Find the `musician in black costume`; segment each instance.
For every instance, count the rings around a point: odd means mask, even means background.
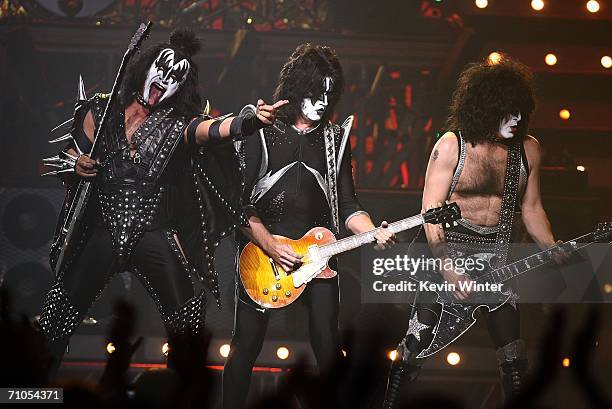
[[[508,256],[508,244],[516,237],[518,229],[515,222],[522,220],[530,236],[541,248],[550,248],[556,245],[547,216],[541,202],[539,179],[541,151],[536,139],[527,134],[529,119],[535,108],[532,74],[525,65],[505,57],[498,63],[487,61],[471,65],[460,75],[450,108],[447,132],[438,140],[431,154],[426,175],[422,204],[424,210],[447,200],[456,202],[462,210],[462,218],[457,225],[446,228],[427,224],[423,229],[433,257],[446,260],[478,253],[486,253],[496,256],[497,262],[504,266]],[[417,294],[417,305],[410,318],[409,327],[405,337],[398,345],[398,357],[392,364],[385,396],[384,408],[396,407],[401,386],[415,381],[424,359],[446,328],[438,327],[434,336],[433,331],[442,313],[439,304],[433,304],[435,293],[423,293]],[[524,383],[528,367],[525,345],[520,334],[520,318],[519,307],[514,298],[494,311],[483,314],[497,354],[502,382],[506,398],[516,394]],[[459,287],[459,282],[469,282],[468,276],[452,269],[452,263],[444,263],[441,273],[447,283],[455,284],[457,289],[453,295],[459,300],[466,300],[470,295]],[[562,262],[568,256],[561,251],[554,256],[556,262]]]
[[[98,161],[88,157],[109,96],[99,94],[90,99],[85,98],[82,83],[70,134],[64,138],[70,141],[65,150],[46,164],[60,168],[54,172],[62,176],[67,188],[64,213],[60,217],[56,239],[62,227],[78,181],[86,177],[94,182],[93,193],[86,205],[84,227],[78,232],[80,243],[58,268],[55,282],[45,298],[40,322],[58,367],[70,337],[112,276],[117,272],[130,271],[138,277],[156,303],[169,338],[179,334],[199,334],[204,325],[205,289],[195,290],[201,282],[219,302],[219,288],[213,262],[214,251],[220,239],[247,222],[241,207],[242,178],[232,139],[255,131],[273,123],[276,109],[286,102],[270,106],[260,100],[255,110],[244,115],[215,119],[202,115],[201,99],[197,91],[198,71],[192,57],[200,48],[199,41],[191,31],[174,31],[168,43],[157,44],[136,55],[129,64],[119,92],[118,104],[111,108],[109,125],[100,137],[101,152]],[[60,243],[56,240],[51,251],[51,264],[55,267]]]
[[[299,45],[282,68],[275,98],[291,101],[279,110],[279,119],[274,126],[263,129],[239,144],[245,171],[245,195],[243,200],[249,220],[249,227],[240,229],[242,246],[251,239],[288,272],[298,267],[301,258],[290,246],[275,239],[274,234],[297,239],[316,226],[326,227],[337,235],[340,231],[340,222],[354,234],[374,229],[373,223],[356,198],[352,177],[351,150],[348,139],[352,121],[351,116],[340,126],[331,123],[330,119],[343,90],[344,81],[342,69],[335,52],[330,47],[307,44]],[[271,311],[260,307],[251,300],[237,277],[236,306],[234,328],[230,351],[223,374],[223,408],[240,408],[244,406],[249,387],[252,368],[262,347]],[[339,293],[338,276],[328,279],[315,279],[309,283],[300,299],[308,311],[311,344],[320,370],[324,371],[341,356],[338,329]],[[390,231],[380,231],[375,235],[379,248],[391,245],[394,239]],[[335,269],[335,264],[333,259],[330,266]]]

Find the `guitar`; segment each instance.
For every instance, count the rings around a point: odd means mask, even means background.
[[[85,214],[85,209],[93,188],[92,181],[82,179],[78,184],[73,196],[66,200],[70,200],[62,226],[52,244],[50,254],[50,264],[56,274],[60,274],[65,263],[65,256],[71,253],[76,244]],[[137,51],[141,44],[147,37],[152,25],[150,21],[141,24],[133,36],[127,49],[124,54],[105,109],[100,123],[97,129],[90,155],[92,159],[97,159],[99,154],[99,141],[108,124],[110,113],[114,104],[129,61]]]
[[[302,238],[295,240],[281,236],[275,236],[278,240],[291,246],[296,253],[303,256],[300,267],[296,270],[290,272],[286,271],[253,242],[248,243],[241,253],[239,263],[241,281],[249,297],[256,303],[265,308],[282,308],[292,303],[299,298],[308,283],[314,278],[328,279],[338,275],[328,265],[329,259],[334,256],[374,241],[374,236],[381,228],[375,229],[339,240],[337,240],[331,231],[322,227],[315,227],[306,233]],[[385,228],[394,233],[398,233],[428,223],[437,224],[444,223],[448,225],[461,217],[460,209],[456,203],[448,203],[428,211],[390,224]]]
[[[475,313],[478,308],[485,307],[489,311],[494,311],[511,300],[514,296],[510,289],[505,288],[503,284],[529,271],[545,265],[552,261],[552,253],[549,249],[534,254],[499,268],[484,269],[478,276],[469,276],[476,284],[495,285],[502,284],[500,291],[482,291],[471,293],[467,300],[461,302],[457,301],[451,293],[445,290],[435,291],[437,295],[436,303],[441,305],[441,312],[434,329],[434,338],[428,347],[419,354],[417,358],[424,358],[432,355],[446,347],[461,336],[476,322]],[[572,253],[585,248],[594,243],[603,243],[612,241],[612,222],[599,223],[593,231],[559,245],[565,251]],[[422,282],[431,283],[443,288],[444,279],[437,271],[429,270],[424,270],[414,277]]]

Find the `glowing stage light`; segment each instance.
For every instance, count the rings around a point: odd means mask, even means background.
[[[487,7],[488,5],[488,0],[475,0],[475,4],[477,8],[483,9]]]
[[[344,358],[345,357],[347,356],[347,351],[343,349],[342,348],[341,352]]]
[[[219,348],[219,352],[222,357],[227,358],[230,352],[230,345],[228,344],[224,344]]]
[[[108,354],[110,354],[114,353],[116,349],[113,343],[111,342],[109,342],[106,346],[106,350]]]
[[[561,109],[559,112],[559,117],[563,120],[568,120],[571,116],[571,114],[569,110],[565,109]]]
[[[246,23],[250,25],[251,24],[253,23],[253,19],[252,17],[248,17],[246,21]]]
[[[556,65],[558,60],[557,59],[556,55],[552,53],[548,53],[545,57],[545,63],[550,66],[552,66]]]
[[[533,10],[538,11],[540,11],[544,8],[544,4],[545,5],[543,0],[532,0],[531,2],[531,6]]]
[[[451,352],[447,355],[446,359],[448,364],[454,366],[455,366],[459,364],[461,360],[461,356],[457,353],[455,352]]]
[[[398,355],[397,350],[392,350],[387,353],[388,358],[392,361],[394,361],[396,360]]]
[[[612,284],[608,283],[605,283],[603,287],[605,293],[608,294],[612,293]]]
[[[161,350],[161,352],[163,356],[167,356],[169,352],[170,348],[168,342],[166,342],[162,345]]]
[[[587,10],[591,13],[595,13],[599,11],[600,9],[600,5],[598,1],[594,0],[589,0],[586,4],[586,6]]]
[[[586,171],[586,168],[585,167],[581,165],[577,165],[576,169],[577,171],[582,172]]]
[[[570,366],[570,359],[566,357],[567,358],[563,358],[562,362],[562,366],[566,368]]]
[[[502,57],[501,53],[494,51],[496,52],[491,52],[488,57],[488,60],[491,65],[493,65],[497,64],[501,61]]]
[[[601,58],[601,65],[605,68],[607,69],[612,67],[612,59],[610,56],[606,55]]]
[[[277,357],[282,360],[286,360],[289,357],[290,353],[289,349],[283,346],[281,347],[279,347],[276,352]]]

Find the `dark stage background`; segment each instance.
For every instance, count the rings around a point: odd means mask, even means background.
[[[582,2],[554,2],[537,12],[526,2],[492,2],[481,10],[471,1],[244,1],[2,1],[0,4],[0,282],[12,290],[17,309],[31,317],[38,314],[42,297],[53,281],[46,256],[63,193],[58,180],[40,177],[43,157],[53,156],[55,147],[47,143],[49,129],[71,116],[81,74],[88,94],[108,91],[128,40],[140,21],[151,18],[156,24],[147,45],[166,39],[173,27],[192,26],[204,42],[196,61],[200,70],[200,90],[217,115],[237,111],[261,97],[270,101],[281,65],[297,45],[306,41],[334,46],[343,65],[347,85],[335,119],[339,122],[352,113],[357,117],[351,135],[356,183],[361,200],[376,221],[399,219],[419,211],[424,172],[431,146],[444,129],[446,110],[458,72],[469,62],[479,60],[496,51],[507,53],[529,65],[536,74],[539,108],[532,120],[531,133],[539,139],[544,150],[542,181],[545,206],[557,237],[565,240],[591,230],[595,223],[611,219],[612,175],[610,164],[612,157],[612,73],[602,58],[611,54],[612,8],[603,6],[598,13],[589,13]],[[484,326],[479,325],[452,347],[466,357],[461,367],[449,369],[442,356],[428,364],[421,389],[435,385],[448,391],[458,379],[474,381],[460,392],[469,407],[490,407],[499,393],[491,347]],[[407,305],[362,304],[360,296],[359,255],[355,252],[341,258],[341,326],[364,336],[375,333],[380,339],[380,371],[384,374],[385,354],[401,338],[406,324]],[[132,300],[139,309],[139,331],[153,341],[137,358],[150,363],[162,361],[156,342],[163,342],[163,331],[153,305],[138,282],[126,273],[115,278],[90,313],[92,319],[77,332],[83,342],[104,335],[112,300],[120,296]],[[301,351],[310,356],[304,311],[298,306],[277,313],[271,323],[268,341],[258,364],[286,368]],[[234,245],[229,239],[222,244],[216,261],[221,273],[224,309],[209,308],[207,321],[217,347],[230,339],[232,324]],[[550,305],[524,305],[524,331],[530,350],[537,350],[539,335],[549,316]],[[612,333],[610,304],[601,304],[605,318],[601,336],[603,348],[597,349],[598,369],[609,376],[612,365],[609,340]],[[96,343],[92,350],[78,347],[68,359],[103,359],[103,347]],[[570,305],[568,318],[573,329],[584,317],[584,305]],[[274,354],[277,345],[289,345],[296,351],[288,361],[279,361]],[[578,399],[569,394],[550,397],[552,404]],[[603,283],[606,300],[611,300],[612,283]],[[544,61],[547,54],[554,53],[558,62],[551,66]],[[275,384],[262,375],[261,390]],[[221,364],[223,359],[216,353],[211,362]]]

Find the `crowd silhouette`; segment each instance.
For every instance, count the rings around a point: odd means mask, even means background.
[[[124,301],[118,300],[113,307],[113,318],[108,333],[108,341],[115,345],[115,351],[109,355],[101,378],[96,382],[71,378],[49,379],[52,358],[46,349],[46,341],[39,328],[25,316],[15,317],[11,310],[10,294],[4,288],[0,293],[0,386],[29,388],[38,387],[61,387],[64,391],[64,405],[68,407],[89,408],[214,408],[218,403],[211,397],[217,382],[212,371],[205,365],[210,337],[206,335],[195,337],[181,336],[171,341],[167,368],[147,370],[130,379],[128,373],[133,354],[141,346],[142,338],[135,335],[136,313],[134,307]],[[289,370],[280,387],[274,392],[250,406],[256,409],[375,408],[381,406],[376,397],[380,390],[381,379],[372,379],[362,367],[357,375],[350,356],[340,358],[327,373],[312,374],[302,360]],[[541,338],[540,354],[532,367],[530,382],[514,400],[505,403],[504,408],[549,408],[541,403],[544,395],[558,379],[563,355],[562,344],[567,335],[566,312],[561,307],[554,312]],[[586,408],[603,409],[611,407],[607,392],[593,373],[593,353],[596,347],[601,315],[599,306],[592,306],[578,331],[572,335],[570,372],[576,394],[580,394]],[[441,393],[434,395],[407,394],[399,407],[426,409],[459,409],[464,407],[462,403]],[[344,344],[349,350],[353,336],[349,331],[345,336]]]

